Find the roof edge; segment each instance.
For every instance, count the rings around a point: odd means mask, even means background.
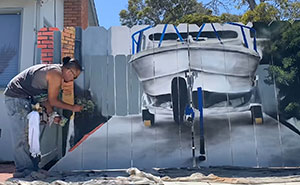
[[[93,19],[95,22],[97,26],[99,26],[99,22],[96,9],[94,0],[89,0],[89,2],[92,12]]]

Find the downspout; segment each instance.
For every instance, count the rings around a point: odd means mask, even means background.
[[[40,8],[42,4],[41,0],[34,0],[36,1],[35,6],[35,21],[34,34],[35,32],[34,46],[33,61],[33,65],[38,64],[37,57],[38,59],[37,54],[37,40],[38,32],[40,25],[39,23],[40,19]]]
[[[56,18],[57,14],[56,16],[57,12],[57,7],[56,3],[57,5],[56,0],[54,0],[54,27],[58,26],[55,24],[57,24],[56,22]]]

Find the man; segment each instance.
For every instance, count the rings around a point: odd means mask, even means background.
[[[7,86],[4,92],[5,96],[5,103],[9,114],[12,118],[11,129],[12,140],[14,149],[14,161],[16,168],[14,175],[15,178],[21,178],[31,174],[31,172],[39,170],[36,164],[36,159],[30,155],[27,135],[28,129],[28,123],[27,116],[31,111],[31,105],[43,101],[42,103],[48,114],[52,113],[54,107],[69,110],[75,112],[80,112],[83,107],[78,105],[73,105],[67,104],[58,99],[63,81],[68,82],[75,80],[80,75],[82,68],[78,62],[78,61],[69,57],[65,57],[63,60],[63,65],[57,64],[40,64],[30,67],[19,74],[12,79]]]

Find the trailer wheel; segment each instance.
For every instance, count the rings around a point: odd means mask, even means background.
[[[252,123],[255,124],[263,124],[263,117],[262,106],[259,104],[255,105],[253,105],[250,107],[251,113]]]
[[[171,86],[171,95],[173,114],[173,118],[176,123],[178,123],[183,122],[185,109],[188,103],[187,85],[185,79],[181,77],[177,77],[173,78]]]

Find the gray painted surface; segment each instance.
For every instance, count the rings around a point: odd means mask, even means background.
[[[282,154],[281,154],[283,146],[281,144],[281,135],[280,130],[281,128],[286,126],[279,125],[281,124],[275,120],[273,121],[263,125],[256,125],[255,129],[256,133],[258,152],[257,150],[258,160],[258,166],[283,166]],[[288,130],[286,130],[283,132],[291,136],[296,134]],[[297,143],[295,148],[298,148]]]
[[[232,158],[233,160],[232,165],[235,166],[255,166],[257,165],[256,156],[256,151],[255,138],[256,136],[254,134],[253,125],[251,125],[251,121],[250,119],[246,120],[241,120],[240,117],[229,117],[229,124],[231,124],[231,132],[229,133],[231,138]]]
[[[40,62],[41,60],[41,48],[37,48],[37,54],[36,61],[38,61],[38,63],[42,63]]]
[[[90,82],[90,88],[91,94],[98,107],[98,111],[100,111],[101,113],[102,107],[101,108],[102,103],[102,92],[104,88],[105,90],[105,84],[103,80],[102,79],[102,70],[101,70],[103,62],[104,63],[106,63],[107,57],[108,56],[94,56],[90,58],[92,59],[91,63],[91,67]]]
[[[97,105],[99,110],[104,116],[111,115],[121,115],[136,114],[140,112],[140,104],[141,90],[140,83],[134,70],[128,63],[130,56],[120,55],[115,56],[109,55],[97,56],[84,56],[85,60],[85,70],[83,75],[85,83],[84,87],[90,91],[93,99]]]
[[[82,89],[83,88],[86,90],[90,90],[91,92],[91,81],[98,80],[97,86],[98,86],[101,79],[98,75],[100,74],[100,66],[96,63],[103,60],[104,59],[100,57],[106,57],[107,55],[107,44],[108,40],[107,35],[107,30],[103,27],[88,27],[87,29],[82,32],[82,58],[84,70],[82,76],[84,76]],[[101,101],[100,95],[97,95],[95,90],[94,92],[93,90],[93,99],[98,99],[98,101]],[[101,105],[103,104],[97,104],[99,109],[100,111],[101,109]],[[99,73],[94,76],[92,76],[93,72]],[[97,79],[91,79],[96,77],[97,75]],[[101,93],[101,91],[97,91],[97,92]],[[100,102],[95,102],[98,103]]]
[[[84,76],[84,89],[90,89],[90,86],[92,67],[91,68],[92,64],[91,63],[98,57],[94,56],[89,56],[89,55],[84,57],[84,70],[81,75]]]
[[[127,60],[126,56],[122,55],[119,55],[115,57],[115,64],[116,68],[115,69],[115,74],[116,94],[116,114],[119,115],[123,115],[121,116],[127,115],[127,99],[128,95],[127,82]]]
[[[115,99],[116,101],[115,92],[115,77],[114,69],[115,71],[114,56],[86,56],[85,65],[86,66],[84,75],[85,81],[85,86],[91,93],[92,97],[101,113],[106,116],[115,114]]]
[[[11,139],[11,135],[10,124],[11,120],[7,114],[6,107],[4,101],[4,99],[3,90],[0,90],[0,107],[2,107],[0,113],[1,122],[0,127],[1,131],[0,144],[1,149],[0,156],[0,162],[5,161],[13,161],[13,155]],[[6,152],[3,152],[4,151]]]
[[[103,27],[88,27],[87,29],[83,31],[82,36],[82,43],[83,49],[82,47],[83,53],[82,52],[83,56],[101,55],[107,55],[107,51],[108,35],[107,30]],[[84,62],[84,57],[83,60]]]
[[[79,62],[82,66],[82,28],[77,26],[76,28],[75,26],[75,41],[74,45],[75,43],[74,50],[74,58],[80,61]]]
[[[61,32],[59,31],[54,31],[54,43],[53,50],[54,48],[53,55],[53,63],[57,64],[61,64]],[[41,57],[40,56],[40,54],[39,51],[37,56]]]
[[[108,54],[111,55],[126,55],[130,54],[131,48],[131,37],[130,28],[129,28],[126,26],[112,26],[112,27],[108,29]]]
[[[107,101],[107,89],[109,85],[108,82],[108,75],[107,71],[108,67],[108,56],[106,56],[105,59],[101,60],[100,61],[100,68],[98,68],[99,71],[101,75],[101,91],[97,92],[100,94],[101,94],[101,104],[98,105],[101,106],[102,114],[104,115],[108,115],[108,111],[107,106],[108,102]],[[111,85],[113,85],[112,83]]]
[[[46,125],[39,127],[41,128],[40,130],[45,127],[45,131],[44,132],[41,136],[40,145],[40,149],[43,157],[42,158],[40,165],[42,167],[52,160],[60,159],[62,156],[62,130],[61,126],[57,125],[50,125],[52,126]]]
[[[281,139],[282,143],[282,150],[283,166],[300,166],[299,161],[298,163],[299,158],[300,148],[295,146],[299,146],[299,135],[295,133],[288,132],[288,128],[284,126],[281,125],[279,128],[281,130],[279,138]]]
[[[218,122],[218,129],[214,128],[217,126],[214,124],[208,124],[206,121],[204,124],[205,126],[204,131],[205,133],[209,132],[210,134],[205,135],[205,146],[206,154],[211,157],[207,157],[207,163],[210,165],[215,166],[221,163],[221,164],[225,165],[229,165],[233,163],[232,154],[233,153],[232,148],[232,144],[230,130],[230,125],[228,121],[228,116],[221,116],[221,114],[218,118],[216,115],[215,121]],[[228,147],[223,147],[226,146]]]
[[[170,112],[156,113],[156,125],[149,127],[144,126],[140,115],[135,115],[123,117],[116,116],[110,119],[108,122],[95,132],[76,149],[63,158],[51,169],[53,171],[70,170],[117,168],[127,168],[131,166],[137,167],[143,169],[147,169],[155,167],[163,168],[178,167],[192,167],[191,138],[191,132],[190,127],[185,124],[175,124],[172,120],[172,115]],[[205,114],[204,124],[206,156],[207,160],[200,162],[198,160],[198,166],[222,166],[226,165],[237,166],[260,167],[276,167],[287,166],[294,167],[300,165],[300,158],[297,156],[300,151],[299,136],[284,126],[278,125],[277,121],[265,114],[264,113],[265,123],[257,126],[252,124],[250,111],[225,114]],[[199,119],[195,119],[195,134],[196,156],[199,156]],[[283,141],[280,145],[280,137]],[[72,168],[74,161],[76,164]]]
[[[108,115],[115,115],[115,95],[115,68],[114,57],[112,56],[108,56],[108,66],[107,71],[108,75],[107,84],[107,90],[106,88],[107,94],[107,98],[106,96],[107,104],[107,109]]]
[[[108,30],[102,27],[90,27],[83,31],[83,58],[85,71],[84,72],[84,89],[90,90],[92,95],[93,100],[95,100],[99,110],[104,116],[113,115],[119,115],[136,114],[140,112],[140,100],[141,94],[140,83],[134,70],[129,66],[128,62],[130,58],[130,50],[131,46],[130,41],[129,28],[121,26],[122,27],[112,27]]]
[[[131,145],[132,141],[131,134],[131,127],[126,121],[128,120],[123,120],[123,117],[117,117],[118,127],[119,128],[116,128],[113,122],[109,122],[105,125],[107,128],[108,136],[107,141],[108,139],[107,145],[108,143],[107,154],[108,163],[107,167],[110,169],[123,168],[129,168],[131,165],[131,157],[132,153],[131,152],[132,150]],[[115,162],[118,161],[120,162]]]
[[[268,79],[268,74],[269,76],[268,69],[269,65],[265,65],[259,65],[256,73],[259,75],[258,84],[258,89],[259,95],[261,98],[263,108],[264,112],[268,113],[269,114],[277,114],[276,108],[278,105],[276,97],[274,84],[269,84],[265,83],[265,80]]]
[[[140,91],[140,83],[138,79],[137,75],[133,67],[132,68],[132,64],[128,64],[128,92],[129,112],[129,114],[138,114],[140,109],[140,96],[141,98]],[[129,61],[130,57],[131,56],[127,56],[127,61]]]

